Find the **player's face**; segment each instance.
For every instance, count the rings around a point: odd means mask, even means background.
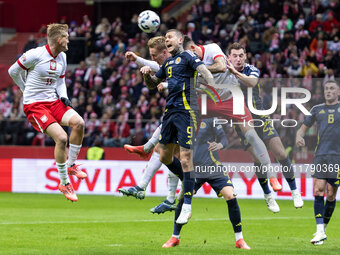
[[[166,55],[167,55],[165,50],[161,51],[157,50],[159,49],[153,48],[149,48],[149,53],[151,57],[152,60],[157,62],[160,65],[162,65],[165,61],[167,59]]]
[[[62,37],[58,37],[57,41],[61,51],[66,51],[68,50],[69,36],[67,32],[63,32],[61,36]]]
[[[175,32],[168,32],[165,36],[165,42],[168,52],[173,55],[174,54],[178,51],[181,44],[183,40],[183,38],[177,36]]]
[[[333,103],[337,101],[340,94],[340,90],[337,84],[335,83],[327,83],[325,86],[324,90],[324,94],[326,102],[329,103]]]
[[[233,65],[236,69],[236,70],[240,71],[243,70],[246,59],[246,55],[243,49],[237,49],[239,50],[233,49],[232,49],[230,53],[230,55],[228,55],[228,59]]]

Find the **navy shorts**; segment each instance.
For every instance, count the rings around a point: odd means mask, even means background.
[[[312,177],[319,179],[322,179],[327,180],[328,183],[333,186],[338,187],[340,186],[340,173],[339,169],[340,165],[340,155],[320,155],[314,157],[312,171]]]
[[[189,149],[192,148],[193,144],[195,140],[195,134],[197,129],[197,125],[198,119],[197,114],[193,111],[175,111],[167,111],[164,115],[162,124],[161,135],[159,142],[162,144],[179,144],[179,146]]]
[[[220,198],[220,191],[225,187],[229,186],[233,187],[232,180],[231,182],[230,178],[226,172],[226,174],[225,176],[222,172],[220,177],[210,178],[197,178],[195,179],[195,183],[194,190],[197,192],[202,186],[206,181],[214,190],[218,197],[219,196]]]
[[[253,127],[255,125],[255,129],[260,139],[264,141],[270,139],[274,137],[279,137],[279,136],[276,130],[273,126],[271,121],[265,119],[270,119],[269,116],[261,116],[253,115],[254,121]],[[247,150],[250,146],[245,138],[243,134],[238,126],[236,126],[235,129],[240,139],[241,143],[241,144],[244,148],[244,150]],[[259,126],[261,127],[256,127]]]

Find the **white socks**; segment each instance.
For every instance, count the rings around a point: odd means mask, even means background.
[[[56,164],[58,171],[60,179],[61,184],[65,186],[66,184],[70,182],[69,179],[67,170],[66,163],[56,163]]]
[[[242,231],[240,232],[235,233],[235,238],[236,242],[241,239],[243,239],[243,236]]]
[[[155,131],[152,136],[144,146],[144,150],[147,154],[148,153],[158,144],[161,131],[162,124],[161,126],[160,124],[160,127],[159,125]]]
[[[179,178],[169,170],[168,171],[168,191],[167,200],[171,203],[173,203],[175,200],[176,193],[178,184]]]
[[[80,150],[82,146],[83,145],[79,145],[69,144],[69,148],[68,157],[67,163],[66,163],[68,167],[72,166],[76,160],[80,151]]]
[[[322,224],[318,224],[316,225],[317,227],[317,232],[324,232],[325,231],[323,222]]]
[[[145,190],[151,180],[156,172],[161,166],[162,164],[160,161],[159,157],[159,153],[158,153],[154,151],[148,163],[147,164],[142,177],[138,186],[143,189]]]

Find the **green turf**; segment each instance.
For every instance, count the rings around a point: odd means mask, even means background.
[[[24,194],[0,193],[0,254],[140,254],[262,254],[339,254],[340,239],[339,235],[340,221],[340,209],[336,208],[327,231],[328,240],[321,246],[316,247],[309,243],[315,230],[315,222],[313,216],[313,201],[306,201],[304,208],[298,210],[293,207],[292,201],[278,201],[282,211],[275,215],[268,211],[263,200],[239,200],[243,222],[243,231],[246,242],[252,247],[251,251],[237,250],[234,246],[234,236],[231,225],[227,217],[227,204],[221,199],[207,199],[193,198],[193,217],[187,226],[183,227],[180,246],[169,249],[164,249],[160,246],[171,237],[173,226],[173,213],[168,212],[162,215],[154,215],[149,212],[150,208],[161,202],[161,198],[147,198],[141,201],[130,197],[96,196],[79,195],[79,202],[73,203],[65,200],[62,195]]]

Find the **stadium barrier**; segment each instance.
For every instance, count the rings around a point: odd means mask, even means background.
[[[143,171],[147,162],[139,160],[109,160],[95,161],[79,160],[78,163],[82,164],[80,168],[88,174],[88,178],[84,180],[78,180],[75,176],[70,176],[71,181],[77,194],[115,195],[119,195],[118,189],[124,187],[129,187],[137,184],[142,177]],[[15,192],[40,193],[54,193],[59,194],[58,187],[59,181],[57,168],[53,159],[23,159],[16,158],[12,159],[0,159],[1,168],[0,173],[0,191]],[[259,199],[263,198],[263,193],[257,181],[254,173],[243,173],[238,171],[241,167],[252,166],[252,163],[229,162],[228,165],[235,166],[236,171],[229,173],[234,185],[238,198],[250,198]],[[146,191],[146,196],[166,196],[167,192],[167,169],[163,164],[153,178]],[[301,174],[300,178],[296,178],[297,186],[301,191],[302,198],[306,200],[313,200],[313,182],[312,178],[308,178],[305,174]],[[282,173],[277,173],[278,180],[283,184],[283,190],[276,193],[277,199],[291,199],[289,188],[287,183],[282,180]],[[197,197],[217,197],[210,185],[206,184],[199,191]],[[298,167],[304,167],[306,164],[297,164]]]

